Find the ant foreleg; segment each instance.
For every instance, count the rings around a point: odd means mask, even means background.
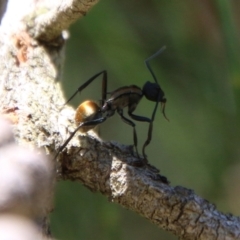
[[[148,135],[147,139],[144,144],[142,150],[143,155],[146,156],[145,151],[146,146],[151,142],[152,137],[153,121],[154,121],[156,112],[158,107],[159,101],[161,97],[161,95],[159,92],[158,98],[156,102],[155,107],[153,111],[151,119],[149,123]]]
[[[77,93],[82,91],[84,89],[94,80],[99,76],[102,74],[103,74],[102,83],[102,106],[104,102],[105,102],[107,94],[107,72],[108,71],[104,70],[98,73],[93,76],[77,89],[75,93],[71,96],[65,104],[65,105],[71,101],[76,95]]]
[[[157,78],[156,77],[149,63],[149,61],[150,61],[156,57],[163,52],[166,48],[166,46],[164,46],[155,53],[151,56],[145,60],[145,63],[152,76],[157,84],[158,84]]]

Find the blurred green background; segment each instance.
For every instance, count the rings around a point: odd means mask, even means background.
[[[165,44],[168,48],[159,56],[150,63],[167,98],[166,113],[171,122],[166,122],[159,109],[155,120],[152,143],[146,149],[149,161],[160,169],[173,185],[180,185],[193,189],[201,196],[216,204],[219,210],[236,215],[240,215],[240,154],[239,139],[240,70],[239,59],[240,48],[239,39],[240,15],[240,1],[222,0],[209,1],[205,0],[197,1],[188,0],[184,1],[151,0],[126,1],[106,0],[100,2],[83,18],[73,25],[70,31],[70,38],[67,44],[63,86],[67,98],[85,81],[98,72],[105,69],[109,72],[108,90],[112,91],[119,87],[134,84],[141,86],[148,80],[153,81],[149,72],[144,65],[144,60]],[[55,237],[62,240],[85,239],[114,240],[177,239],[171,234],[163,231],[136,214],[111,203],[103,196],[91,192],[78,183],[68,182],[59,182],[56,191],[56,207],[51,219],[52,230]],[[122,122],[117,114],[101,126],[101,137],[106,140],[115,140],[125,144],[133,144],[131,127]],[[99,100],[101,96],[101,82],[99,78],[71,103],[75,106],[87,99]],[[139,115],[150,117],[155,104],[143,98],[135,112]],[[148,123],[136,123],[140,149],[146,139]]]

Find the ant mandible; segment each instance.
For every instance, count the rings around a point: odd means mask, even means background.
[[[157,56],[164,51],[166,47],[164,46],[154,54],[145,60],[145,63],[153,78],[155,82],[153,83],[148,81],[144,85],[142,89],[135,85],[127,86],[119,88],[111,93],[110,97],[107,100],[107,71],[105,70],[100,72],[96,74],[83,84],[77,90],[69,99],[65,104],[69,103],[76,95],[76,94],[84,89],[99,76],[102,74],[103,75],[102,82],[102,95],[101,106],[95,102],[88,100],[84,102],[79,105],[76,111],[75,117],[75,121],[78,127],[71,134],[65,142],[59,149],[55,157],[56,158],[61,151],[65,148],[76,132],[80,130],[81,132],[85,133],[92,129],[97,125],[104,122],[116,112],[118,113],[123,121],[133,127],[133,136],[134,144],[138,158],[139,156],[137,146],[137,136],[134,122],[127,118],[123,114],[123,109],[128,106],[128,115],[134,120],[142,122],[149,122],[148,135],[147,139],[145,142],[142,149],[142,153],[144,157],[144,162],[147,162],[147,157],[145,153],[145,149],[147,145],[151,142],[153,126],[153,123],[158,105],[159,102],[161,102],[161,107],[164,117],[168,120],[165,114],[165,105],[167,101],[154,73],[148,62]],[[146,117],[134,115],[133,112],[144,95],[150,101],[156,102],[152,115],[151,119]]]

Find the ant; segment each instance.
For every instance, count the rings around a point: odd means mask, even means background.
[[[151,142],[153,126],[153,123],[159,102],[161,102],[161,108],[164,118],[169,121],[165,114],[165,105],[167,101],[154,73],[149,64],[149,61],[153,59],[164,51],[166,47],[164,46],[154,54],[145,60],[146,66],[150,72],[155,82],[153,83],[148,81],[144,85],[142,89],[135,85],[127,86],[119,88],[111,93],[110,97],[107,100],[107,71],[105,70],[98,73],[93,76],[77,89],[77,90],[69,99],[65,104],[69,103],[76,95],[76,94],[84,89],[99,76],[102,75],[102,95],[101,106],[95,102],[90,100],[85,101],[79,105],[76,111],[75,120],[77,127],[71,134],[65,142],[59,149],[55,157],[55,160],[58,155],[67,145],[72,138],[76,133],[78,131],[85,133],[92,129],[97,125],[104,122],[116,112],[119,114],[123,122],[133,127],[133,140],[137,155],[139,157],[137,146],[137,136],[134,122],[127,118],[123,114],[123,109],[128,107],[128,115],[134,120],[142,122],[149,122],[148,137],[144,144],[142,149],[142,153],[144,157],[144,161],[147,162],[147,157],[145,153],[145,149],[147,145]],[[145,96],[147,99],[156,103],[153,111],[151,119],[146,117],[134,115],[133,113],[143,96]]]

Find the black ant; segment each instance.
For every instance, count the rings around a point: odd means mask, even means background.
[[[60,152],[64,149],[75,134],[79,130],[84,133],[92,129],[97,125],[104,122],[116,112],[118,113],[123,121],[133,127],[133,134],[134,144],[138,157],[137,142],[137,136],[135,127],[135,123],[127,118],[123,114],[123,109],[128,106],[128,115],[134,120],[142,122],[149,122],[148,137],[144,144],[142,149],[142,153],[144,157],[144,161],[147,162],[147,157],[145,153],[145,148],[150,142],[152,137],[153,123],[158,105],[159,102],[161,102],[161,107],[164,117],[168,120],[165,114],[165,105],[167,100],[164,96],[164,93],[157,81],[157,79],[148,62],[157,56],[164,51],[166,47],[164,46],[158,51],[144,61],[153,78],[155,82],[153,83],[148,81],[144,85],[142,89],[135,85],[128,86],[119,88],[111,93],[110,97],[107,100],[107,71],[105,70],[98,73],[92,77],[77,89],[77,90],[69,99],[65,104],[69,103],[75,96],[79,92],[86,88],[89,84],[102,74],[103,75],[102,82],[102,95],[101,106],[95,102],[88,100],[79,105],[76,111],[75,121],[78,126],[65,142],[60,148],[55,157],[56,158]],[[144,95],[150,101],[156,102],[155,107],[153,111],[151,119],[146,117],[134,115],[133,112]]]

